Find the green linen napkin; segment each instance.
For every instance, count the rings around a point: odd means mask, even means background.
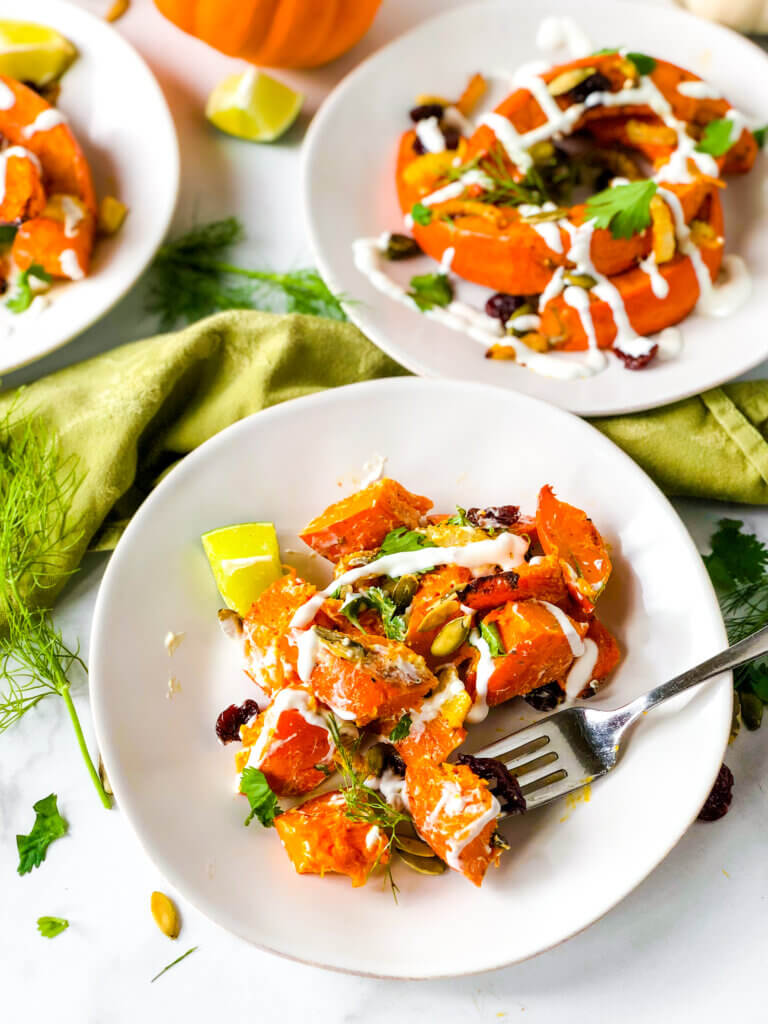
[[[64,556],[73,569],[87,550],[112,548],[132,513],[170,465],[220,430],[243,417],[281,401],[360,380],[406,374],[405,370],[376,348],[351,324],[297,314],[279,315],[252,311],[232,311],[215,315],[185,329],[125,345],[36,381],[18,393],[0,394],[0,418],[16,402],[24,413],[36,416],[59,436],[62,456],[74,455],[83,476],[70,516],[82,526],[82,538]],[[768,385],[767,381],[733,384],[649,413],[597,420],[594,425],[628,452],[669,494],[768,504]],[[51,603],[57,592],[50,589],[35,599]]]

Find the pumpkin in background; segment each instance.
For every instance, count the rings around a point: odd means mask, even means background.
[[[366,33],[382,0],[154,0],[160,11],[177,26],[222,52],[263,66],[300,68],[313,67],[327,62],[347,51]]]

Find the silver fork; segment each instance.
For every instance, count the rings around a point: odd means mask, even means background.
[[[631,726],[647,711],[661,703],[715,676],[738,667],[768,652],[768,625],[753,634],[695,667],[654,688],[625,706],[613,710],[599,709],[580,704],[555,713],[476,752],[474,756],[495,758],[503,763],[518,777],[529,810],[547,803],[584,786],[613,769],[621,756],[622,744]]]

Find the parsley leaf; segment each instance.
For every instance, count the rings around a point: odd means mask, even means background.
[[[743,531],[743,522],[736,520],[726,518],[719,520],[717,529],[711,538],[711,554],[704,556],[705,564],[714,583],[720,590],[731,589],[739,583],[754,583],[759,581],[768,568],[768,549],[755,535]]]
[[[768,132],[768,124],[757,129],[753,130],[753,135],[759,148],[763,148],[766,140],[766,135]]]
[[[446,307],[453,299],[453,288],[446,274],[440,273],[429,273],[412,277],[408,294],[423,312],[436,306]]]
[[[196,951],[199,947],[196,946],[191,948],[184,953],[165,967],[156,975],[151,979],[150,983],[152,983],[169,970],[191,954]]]
[[[466,514],[466,510],[456,505],[457,512],[454,515],[445,520],[445,525],[451,525],[466,526],[471,525]]]
[[[650,203],[657,190],[656,182],[645,180],[609,188],[591,197],[587,202],[587,219],[594,220],[598,228],[610,228],[614,239],[629,238],[646,229],[651,222]]]
[[[653,57],[637,52],[628,52],[626,55],[627,59],[631,61],[640,75],[650,75],[656,67],[656,61]]]
[[[28,835],[17,835],[16,839],[19,858],[17,870],[20,875],[30,872],[33,867],[38,867],[45,859],[48,846],[55,840],[65,835],[68,830],[68,823],[58,812],[56,794],[51,794],[33,805],[36,817],[32,830]]]
[[[409,713],[403,715],[389,734],[389,738],[393,743],[404,739],[409,735],[412,724],[412,719]]]
[[[481,635],[486,642],[489,648],[491,656],[495,658],[503,655],[507,652],[497,626],[491,622],[484,621],[480,623],[480,631]]]
[[[43,937],[50,938],[56,937],[69,927],[69,921],[62,918],[47,916],[42,916],[37,921],[37,926],[40,933]]]
[[[241,775],[240,786],[240,792],[247,796],[251,810],[244,823],[247,827],[255,816],[265,828],[273,825],[274,819],[282,813],[281,809],[276,796],[270,787],[263,772],[253,767],[246,767]]]
[[[422,226],[426,226],[430,224],[432,220],[433,214],[432,210],[427,206],[419,202],[412,205],[411,214],[414,222]]]
[[[10,244],[14,239],[18,230],[17,226],[12,224],[4,224],[0,226],[0,244]]]
[[[423,548],[433,547],[437,546],[429,540],[426,535],[415,530],[411,530],[403,526],[391,530],[385,537],[379,550],[379,556],[383,556],[398,553],[413,551]]]
[[[365,592],[355,595],[342,606],[340,610],[353,624],[362,629],[358,619],[361,610],[367,607],[375,609],[379,614],[387,637],[401,642],[405,640],[407,629],[404,615],[397,615],[397,607],[392,599],[379,587],[371,587]]]
[[[717,157],[724,155],[731,147],[736,140],[732,138],[733,122],[726,118],[711,120],[706,126],[702,138],[696,146],[696,151],[705,153]]]
[[[28,310],[34,298],[29,278],[33,277],[46,284],[50,284],[53,279],[39,264],[34,264],[20,273],[15,283],[15,289],[12,295],[6,302],[6,306],[11,312],[18,314]]]

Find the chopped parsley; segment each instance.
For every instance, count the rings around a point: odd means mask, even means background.
[[[448,305],[453,300],[453,288],[446,274],[442,273],[428,273],[421,275],[417,275],[411,278],[410,289],[407,294],[416,304],[420,310],[425,311],[437,306],[443,307]]]
[[[733,123],[730,119],[721,118],[710,121],[706,126],[701,139],[696,146],[696,151],[708,154],[717,157],[724,155],[731,147],[736,140],[732,139]]]
[[[483,621],[480,625],[480,631],[481,635],[487,644],[492,657],[499,657],[507,653],[497,626],[491,622]]]
[[[244,823],[247,827],[255,816],[264,827],[271,827],[276,817],[280,815],[282,811],[275,794],[271,789],[263,772],[253,767],[246,767],[241,775],[240,790],[248,799],[251,810]]]
[[[58,812],[56,794],[51,794],[32,805],[36,815],[32,831],[27,835],[17,835],[16,839],[19,858],[17,870],[20,876],[30,872],[33,867],[39,867],[46,857],[47,849],[52,842],[65,835],[68,830],[68,823]]]
[[[394,743],[403,740],[409,735],[412,724],[412,719],[409,713],[403,715],[389,734],[389,739]]]
[[[414,551],[424,548],[436,547],[425,535],[415,530],[410,530],[404,526],[391,530],[385,537],[379,550],[379,557],[392,554]]]
[[[394,601],[380,587],[372,587],[362,593],[354,596],[341,607],[341,612],[356,626],[362,630],[359,618],[360,612],[366,608],[373,608],[379,613],[385,633],[388,638],[403,642],[406,636],[407,628],[404,616],[397,614],[397,608]]]
[[[37,921],[37,926],[40,933],[43,937],[50,938],[54,938],[66,930],[70,926],[68,920],[62,918],[49,916],[42,916]]]
[[[452,516],[445,520],[445,525],[449,525],[466,526],[471,525],[467,517],[466,510],[456,505],[456,513]]]
[[[629,238],[645,230],[651,223],[650,203],[657,190],[656,182],[644,180],[609,188],[591,197],[587,202],[587,218],[595,221],[596,227],[606,229],[610,227],[613,238]]]
[[[34,298],[30,281],[30,276],[43,283],[50,284],[53,279],[39,264],[33,264],[27,269],[21,272],[16,280],[14,292],[6,302],[6,306],[11,312],[18,314],[28,310]]]
[[[766,134],[768,131],[768,124],[757,129],[753,130],[753,135],[759,148],[763,148],[765,144]]]
[[[628,52],[625,57],[632,62],[640,75],[649,75],[656,69],[656,61],[653,57],[637,52]]]
[[[414,222],[422,226],[426,226],[431,223],[433,216],[432,210],[427,206],[419,202],[412,205],[411,214]]]

